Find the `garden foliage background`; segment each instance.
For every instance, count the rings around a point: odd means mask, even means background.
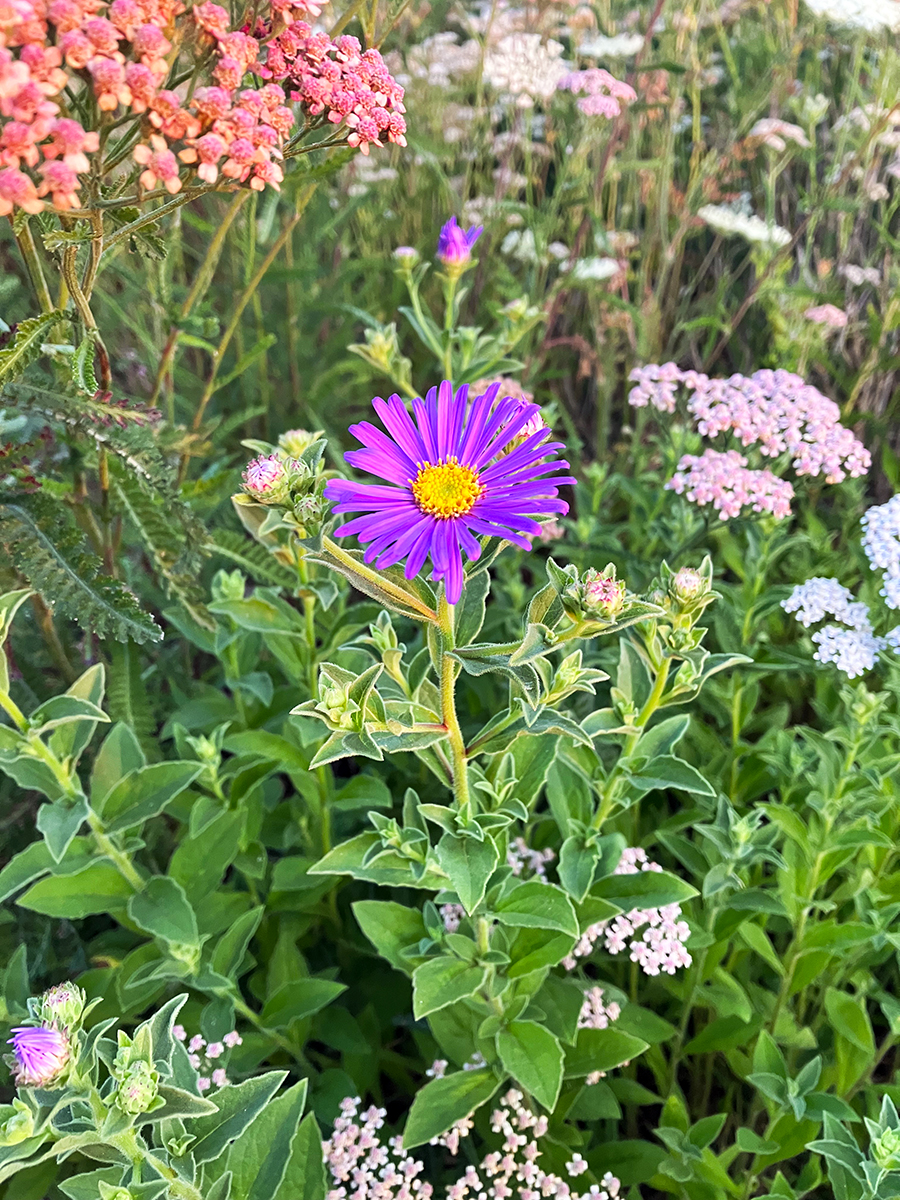
[[[884,1198],[900,1195],[897,807],[900,556],[898,407],[900,84],[896,0],[690,0],[679,5],[554,0],[178,6],[0,1],[0,333],[2,633],[0,763],[2,1022],[17,1035],[0,1111],[0,1190],[5,1200],[308,1199],[541,1195]],[[536,487],[516,546],[488,531],[454,610],[441,583],[365,564],[331,512],[355,437],[375,395],[423,396],[445,378],[479,396],[496,379],[523,418],[497,456],[550,429],[575,483]]]

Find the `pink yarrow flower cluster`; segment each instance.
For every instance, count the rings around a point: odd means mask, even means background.
[[[538,1162],[542,1154],[538,1140],[547,1134],[548,1117],[536,1115],[525,1106],[522,1092],[510,1088],[491,1117],[491,1130],[502,1138],[500,1149],[487,1154],[478,1166],[469,1165],[462,1176],[446,1189],[446,1200],[465,1200],[471,1196],[483,1200],[507,1200],[515,1194],[521,1200],[540,1200],[552,1197],[567,1200],[617,1200],[621,1184],[610,1172],[579,1196],[562,1177],[543,1171]],[[394,1137],[383,1143],[378,1132],[384,1125],[385,1110],[373,1106],[361,1113],[359,1097],[344,1099],[331,1138],[322,1143],[326,1167],[336,1186],[327,1193],[328,1200],[427,1200],[434,1192],[431,1185],[421,1180],[425,1164],[402,1153],[402,1138]],[[459,1143],[472,1130],[473,1123],[468,1116],[431,1144],[445,1145],[452,1155],[458,1153]],[[573,1178],[587,1171],[587,1161],[576,1151],[566,1168]]]
[[[572,952],[563,962],[565,969],[574,970],[578,958],[588,957],[601,939],[607,952],[616,955],[628,949],[631,961],[638,963],[646,974],[653,976],[663,973],[673,975],[678,968],[690,966],[692,959],[685,945],[690,934],[689,926],[682,918],[681,905],[673,904],[659,908],[636,909],[596,923],[585,930]],[[642,871],[661,872],[662,866],[648,859],[646,852],[640,848],[626,848],[613,874],[636,874]]]
[[[797,375],[784,370],[759,370],[749,377],[737,374],[719,380],[695,371],[682,371],[674,362],[661,365],[653,364],[633,370],[629,377],[635,385],[628,396],[632,407],[651,406],[663,413],[675,412],[680,386],[689,392],[686,407],[700,434],[710,439],[726,433],[767,459],[790,455],[792,469],[800,476],[823,476],[828,484],[864,475],[871,466],[871,455],[852,432],[841,424],[839,406]],[[735,450],[720,451],[710,448],[700,455],[684,455],[669,486],[697,504],[711,504],[726,517],[737,516],[745,506],[782,517],[789,514],[794,488],[771,471],[751,469],[746,458]]]
[[[725,518],[738,517],[745,508],[761,513],[770,513],[780,519],[790,514],[794,490],[790,482],[780,479],[768,469],[757,470],[748,467],[746,458],[735,450],[723,451],[708,449],[701,455],[684,455],[679,462],[677,471],[666,487],[686,497],[691,502],[700,505],[710,504]]]
[[[569,73],[562,77],[557,85],[558,90],[568,90],[580,96],[576,106],[587,116],[600,116],[610,119],[619,116],[624,105],[629,105],[637,99],[636,91],[628,84],[618,80],[603,68],[593,68]]]
[[[172,1032],[177,1041],[186,1043],[190,1064],[199,1075],[197,1082],[198,1089],[202,1092],[207,1091],[213,1086],[219,1088],[227,1086],[230,1082],[225,1066],[219,1061],[234,1047],[242,1044],[242,1038],[235,1029],[225,1034],[221,1042],[207,1042],[200,1034],[192,1036],[188,1042],[188,1034],[182,1025],[175,1025]]]
[[[295,21],[269,42],[264,76],[284,83],[293,101],[301,103],[311,116],[324,116],[331,124],[349,126],[348,143],[368,155],[370,145],[383,146],[385,141],[406,146],[403,90],[390,73],[379,51],[375,49],[363,51],[356,37],[342,35],[333,41],[324,33],[315,33],[305,21]]]

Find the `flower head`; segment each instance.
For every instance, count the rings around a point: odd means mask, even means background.
[[[16,1068],[16,1082],[18,1086],[39,1087],[49,1087],[58,1081],[68,1066],[70,1059],[70,1049],[68,1040],[62,1032],[54,1028],[25,1026],[12,1029],[13,1036],[8,1043],[12,1045]]]
[[[483,225],[464,230],[458,224],[454,215],[441,229],[438,242],[437,257],[446,267],[462,267],[470,261],[472,248],[483,231]]]
[[[40,1017],[45,1024],[66,1028],[78,1022],[84,1010],[86,997],[82,989],[67,981],[48,989],[41,998]]]
[[[248,464],[242,475],[245,492],[259,503],[272,504],[281,502],[288,497],[288,469],[283,459],[273,454],[258,457]]]
[[[350,428],[365,448],[346,453],[348,463],[373,474],[394,486],[362,484],[342,479],[329,481],[324,495],[334,503],[335,513],[362,513],[336,530],[336,537],[355,535],[367,548],[364,559],[383,569],[406,559],[405,578],[414,579],[430,556],[433,580],[444,580],[448,603],[458,603],[463,585],[462,549],[473,562],[482,552],[476,535],[506,539],[528,549],[529,538],[541,534],[540,518],[569,511],[557,488],[575,481],[557,473],[569,464],[553,456],[563,445],[547,442],[550,431],[542,428],[508,453],[503,453],[540,410],[510,397],[499,398],[499,383],[470,401],[467,385],[455,391],[447,380],[423,398],[413,399],[411,416],[398,395],[372,402],[388,434],[366,421]]]

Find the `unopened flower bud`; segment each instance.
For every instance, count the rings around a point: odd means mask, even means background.
[[[873,1140],[871,1144],[871,1150],[872,1156],[878,1166],[885,1170],[896,1169],[900,1166],[900,1130],[886,1129],[878,1138]]]
[[[701,573],[693,567],[681,567],[672,579],[672,586],[675,597],[682,601],[689,601],[696,598],[706,590],[705,581]]]
[[[420,258],[419,252],[415,248],[408,246],[399,246],[394,249],[393,256],[401,270],[410,270],[416,266]]]
[[[12,1045],[15,1068],[16,1086],[49,1088],[59,1082],[69,1066],[71,1054],[68,1038],[62,1031],[53,1028],[25,1026],[12,1029],[13,1036],[8,1043]]]
[[[242,475],[244,490],[253,499],[262,504],[282,504],[289,500],[288,465],[275,454],[257,457],[248,464]]]
[[[290,459],[299,459],[306,449],[322,436],[321,431],[312,432],[301,429],[293,429],[281,434],[278,439],[278,446]]]
[[[31,1111],[19,1098],[13,1098],[12,1106],[15,1111],[7,1120],[0,1125],[0,1147],[12,1146],[18,1144],[32,1136],[34,1129],[34,1119]]]
[[[101,1180],[99,1183],[99,1194],[100,1200],[135,1200],[134,1194],[127,1188],[111,1185]]]
[[[589,571],[583,580],[583,595],[585,610],[590,615],[606,619],[612,618],[624,607],[625,587],[623,582]]]
[[[465,231],[458,225],[455,215],[441,229],[438,242],[437,255],[440,262],[452,273],[461,273],[471,260],[471,250],[483,231],[483,225]]]
[[[122,1111],[131,1115],[137,1115],[149,1110],[158,1093],[158,1073],[143,1061],[137,1061],[131,1064],[121,1079],[115,1095],[115,1103]]]
[[[51,988],[43,994],[40,1004],[40,1019],[44,1024],[65,1029],[74,1026],[81,1018],[85,1004],[85,993],[71,982],[67,981]]]

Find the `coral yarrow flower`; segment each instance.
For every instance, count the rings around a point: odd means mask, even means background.
[[[335,530],[338,537],[355,535],[366,548],[365,559],[383,570],[406,558],[405,578],[414,579],[430,555],[433,580],[444,580],[448,603],[458,603],[463,585],[462,549],[473,562],[482,550],[475,534],[495,536],[529,548],[529,538],[540,534],[539,518],[568,511],[568,505],[558,497],[558,487],[575,482],[571,477],[557,474],[569,464],[553,456],[563,444],[546,442],[551,432],[545,427],[527,435],[527,428],[539,412],[538,406],[499,395],[500,383],[470,401],[466,385],[455,392],[447,381],[412,402],[412,416],[398,395],[372,401],[388,435],[367,421],[350,427],[364,448],[344,455],[350,464],[386,480],[393,486],[364,484],[342,479],[329,481],[325,493],[338,513],[363,513]]]

